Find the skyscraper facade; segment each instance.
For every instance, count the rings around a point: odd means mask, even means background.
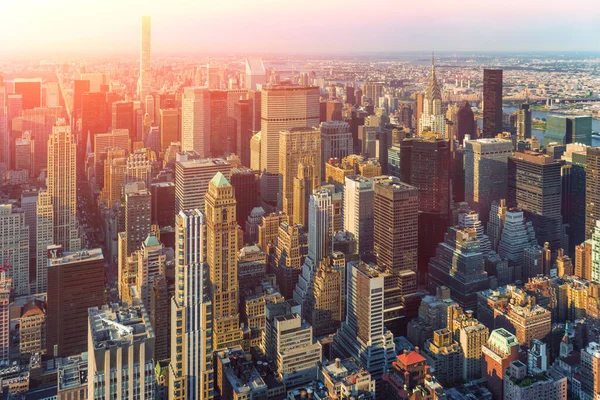
[[[239,324],[238,299],[239,295],[237,265],[238,235],[238,229],[236,217],[236,202],[233,188],[225,176],[218,171],[214,178],[210,181],[205,203],[207,227],[207,261],[210,273],[210,289],[214,313],[214,345],[216,349],[227,348],[241,343],[242,338],[242,331]]]
[[[141,36],[140,59],[140,74],[138,82],[138,88],[137,93],[139,101],[145,101],[146,96],[150,94],[152,87],[151,56],[151,16],[142,16],[141,27]]]
[[[25,215],[21,210],[13,209],[12,204],[0,204],[0,245],[0,266],[4,266],[8,268],[6,271],[7,277],[12,278],[12,287],[15,293],[19,295],[27,295],[30,293],[29,282],[29,228],[25,223]]]
[[[211,127],[210,110],[210,91],[202,87],[185,87],[182,99],[182,151],[196,151],[203,159],[211,156],[211,135],[210,131]],[[163,140],[162,146],[166,145],[166,140]]]
[[[445,133],[445,117],[442,111],[442,100],[441,89],[438,83],[435,73],[435,69],[433,57],[432,58],[432,68],[429,82],[428,83],[423,100],[423,110],[419,122],[418,135],[422,135],[425,132],[430,132],[442,137]]]
[[[359,175],[353,175],[345,178],[343,205],[344,230],[353,233],[358,242],[358,249],[359,255],[367,255],[373,253],[374,228],[374,183],[373,179],[364,177]]]
[[[484,69],[483,86],[483,138],[492,138],[503,131],[502,126],[502,118],[503,114],[502,107],[503,75],[503,71],[495,69]]]
[[[520,105],[517,111],[517,141],[524,141],[527,139],[531,138],[532,128],[532,115],[530,105],[526,103]]]
[[[585,228],[586,226],[585,238],[590,239],[594,231],[596,225],[596,221],[600,219],[600,148],[588,148],[586,150],[586,163],[585,168],[586,180],[586,190],[585,197],[586,207]]]

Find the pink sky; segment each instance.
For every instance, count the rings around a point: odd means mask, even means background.
[[[582,50],[600,51],[600,5],[590,0],[559,1],[555,0],[462,0],[458,1],[436,0],[393,0],[367,1],[345,0],[136,0],[19,0],[5,2],[2,6],[3,21],[0,25],[0,52],[79,51],[105,53],[132,53],[138,51],[140,16],[146,14],[153,16],[153,52],[189,51],[194,52],[296,52],[403,51],[431,49],[458,51],[465,50]]]

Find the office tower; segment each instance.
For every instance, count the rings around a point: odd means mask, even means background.
[[[567,378],[557,371],[553,369],[534,375],[534,371],[528,371],[527,367],[523,362],[516,360],[511,363],[503,379],[504,383],[504,398],[517,400],[534,399],[563,400],[567,400]]]
[[[106,148],[106,159],[104,160],[103,187],[99,199],[100,202],[106,202],[108,208],[112,208],[115,203],[121,200],[121,187],[125,182],[125,178],[127,167],[127,151],[119,147],[118,147],[116,148]]]
[[[156,115],[156,108],[155,99],[153,95],[151,94],[147,94],[144,100],[144,109],[146,113],[148,116],[149,122],[153,125],[158,122],[158,115]]]
[[[89,132],[93,144],[96,134],[107,132],[111,122],[111,118],[105,93],[97,92],[86,92],[82,94],[81,101],[81,131],[78,140],[83,141],[83,139],[87,137]],[[129,132],[130,136],[133,133]]]
[[[230,174],[230,182],[234,189],[236,196],[237,205],[236,206],[236,212],[238,225],[243,228],[252,210],[259,205],[259,172],[243,167],[241,168],[232,168]]]
[[[363,86],[364,96],[370,100],[372,105],[377,106],[378,99],[383,96],[383,90],[384,84],[381,82],[365,82]]]
[[[358,243],[358,252],[360,256],[372,254],[374,250],[373,246],[374,236],[374,184],[373,179],[368,178],[358,175],[352,175],[345,178],[345,185],[343,201],[343,214],[344,222],[343,224],[344,230],[353,233]]]
[[[418,346],[423,346],[426,340],[431,338],[434,331],[448,327],[448,321],[453,309],[459,306],[451,299],[450,290],[447,286],[437,287],[435,296],[427,295],[421,298],[421,302],[418,311],[418,318],[412,320],[408,325],[407,336],[408,340]]]
[[[489,335],[489,329],[472,316],[473,311],[468,310],[464,313],[454,318],[453,325],[454,335],[460,346],[463,357],[462,374],[462,379],[467,382],[481,378],[482,372],[482,348],[487,342]]]
[[[34,152],[33,143],[28,132],[24,132],[23,137],[15,139],[15,157],[14,170],[19,171],[26,171],[29,177],[34,177]]]
[[[517,114],[517,141],[524,141],[527,139],[531,138],[532,126],[532,115],[530,105],[526,103],[520,105]]]
[[[510,207],[519,207],[533,223],[537,240],[541,243],[549,242],[552,249],[565,248],[568,240],[563,233],[563,228],[561,212],[561,197],[562,193],[561,168],[564,162],[555,160],[550,156],[532,152],[517,152],[508,160],[508,179],[507,202]]]
[[[297,128],[289,130],[284,130],[280,132],[279,145],[279,173],[281,178],[280,197],[279,202],[281,205],[280,209],[285,213],[289,215],[293,215],[293,191],[294,179],[297,175],[300,161],[306,166],[310,165],[316,173],[314,180],[320,183],[321,145],[320,131],[316,128]]]
[[[498,242],[498,254],[504,259],[509,261],[509,265],[516,267],[522,266],[524,254],[525,250],[537,244],[535,237],[536,233],[532,224],[530,221],[526,221],[523,210],[510,208],[505,212],[500,239]],[[520,274],[516,273],[518,280]]]
[[[104,264],[105,260],[101,249],[94,249],[77,252],[63,252],[59,245],[49,249],[48,265],[47,320],[46,342],[47,354],[57,357],[63,357],[87,351],[88,325],[88,309],[92,307],[98,307],[105,303],[104,294]]]
[[[261,166],[261,148],[262,134],[260,131],[255,134],[251,137],[249,148],[250,146],[250,169],[262,171]]]
[[[353,153],[353,142],[352,135],[350,131],[350,127],[347,122],[339,121],[333,121],[329,122],[323,122],[320,127],[321,135],[321,176],[325,176],[325,169],[324,165],[329,159],[334,158],[341,159]]]
[[[170,345],[170,301],[167,281],[164,275],[162,276],[157,276],[153,279],[150,291],[150,306],[149,311],[151,324],[155,333],[155,360],[168,360],[170,355],[169,349]]]
[[[30,138],[32,141],[34,157],[33,165],[35,174],[38,174],[47,167],[48,155],[48,143],[49,137],[56,122],[61,113],[61,108],[36,108],[21,111],[22,131],[30,132]],[[13,146],[13,157],[15,153]]]
[[[152,224],[156,224],[160,227],[169,226],[173,226],[175,213],[175,184],[172,182],[158,182],[150,185],[150,189],[152,202],[151,211],[152,215],[151,218]]]
[[[395,273],[407,270],[417,272],[418,226],[418,206],[419,196],[416,188],[402,182],[397,178],[380,177],[374,179],[373,221],[374,251],[379,266]]]
[[[148,315],[144,306],[135,302],[131,306],[124,304],[105,305],[100,308],[90,308],[88,314],[88,343],[87,347],[88,361],[88,393],[94,393],[94,398],[105,399],[115,398],[132,400],[140,398],[149,399],[154,399],[155,382],[154,353],[155,335]]]
[[[104,93],[108,92],[109,79],[109,75],[105,73],[95,72],[82,72],[79,77],[83,80],[88,80],[90,83],[90,92],[100,92]]]
[[[362,263],[350,263],[348,266],[346,282],[347,286],[347,317],[342,326],[334,336],[332,348],[335,354],[345,357],[353,357],[364,369],[368,370],[373,379],[380,379],[389,367],[395,357],[395,350],[392,333],[385,328],[383,323],[384,305],[384,275],[377,270]]]
[[[213,399],[213,381],[212,354],[214,347],[211,326],[214,326],[209,291],[208,267],[206,263],[206,227],[204,214],[199,209],[178,212],[176,219],[176,244],[184,250],[176,253],[175,273],[177,281],[183,283],[175,286],[175,294],[171,302],[171,365],[169,371],[169,399],[181,400],[186,399]]]
[[[251,163],[251,152],[250,145],[253,134],[252,120],[252,100],[240,100],[234,104],[234,115],[236,134],[236,144],[235,153],[239,156],[243,166],[250,167]]]
[[[185,154],[179,155],[175,167],[175,210],[177,213],[182,210],[199,209],[204,210],[205,198],[209,185],[209,181],[214,177],[217,172],[221,172],[228,180],[230,176],[231,164],[223,159],[217,158],[208,158],[202,159],[189,157]]]
[[[590,239],[580,244],[575,247],[575,275],[582,278],[587,280],[591,280],[592,272],[592,255],[593,241]]]
[[[277,201],[276,197],[279,181],[278,176],[280,172],[279,157],[280,147],[279,140],[281,131],[296,128],[311,128],[319,126],[319,87],[289,87],[281,86],[279,87],[265,88],[261,95],[261,131],[260,170],[273,174],[266,178],[265,189],[261,191],[263,199],[267,204],[273,204]]]
[[[10,151],[11,148],[10,143],[10,131],[9,127],[6,103],[6,88],[0,84],[0,150],[0,162],[4,163],[8,168],[10,165],[11,156]],[[12,126],[12,120],[11,123]]]
[[[9,355],[10,333],[10,312],[9,308],[12,283],[12,278],[8,277],[6,269],[9,265],[5,262],[3,262],[3,266],[0,272],[0,360],[4,363],[8,363],[10,360]]]
[[[483,226],[480,221],[478,213],[474,212],[467,207],[458,210],[458,226],[463,229],[466,228],[474,229],[476,232],[476,236],[480,243],[480,247],[482,254],[486,257],[490,253],[491,249],[491,243],[488,236],[484,234],[484,230]],[[459,207],[463,203],[459,203]]]
[[[507,182],[508,159],[512,154],[513,147],[511,141],[502,139],[480,139],[466,141],[464,157],[465,163],[464,167],[465,183],[465,199],[473,209],[479,213],[481,220],[484,225],[488,223],[491,204],[494,200],[506,198]]]
[[[84,93],[90,92],[90,80],[83,80],[79,79],[73,81],[73,94],[71,108],[72,112],[72,116],[75,121],[81,116],[82,108],[82,99]]]
[[[292,219],[293,223],[308,227],[308,207],[310,199],[310,195],[316,190],[321,183],[316,170],[318,167],[314,162],[314,157],[312,156],[302,158],[298,164],[297,173],[293,180],[293,202]]]
[[[600,345],[596,342],[591,341],[581,352],[581,367],[580,372],[581,376],[580,383],[581,381],[580,398],[592,398],[597,397],[598,393],[600,393]]]
[[[36,284],[35,293],[42,293],[47,291],[47,276],[48,260],[47,247],[54,244],[54,209],[49,191],[40,191],[38,195],[36,209],[37,209],[36,220]]]
[[[375,126],[368,126],[362,125],[358,127],[358,132],[357,137],[358,141],[358,148],[355,150],[361,155],[372,158],[377,156],[377,134],[378,128]]]
[[[475,230],[469,228],[461,229],[457,227],[449,227],[444,241],[438,245],[435,256],[429,261],[429,286],[432,291],[438,286],[449,286],[452,297],[464,310],[472,310],[476,308],[477,292],[488,288],[489,283],[487,273],[485,269],[483,256]]]
[[[242,332],[239,325],[238,300],[237,260],[238,240],[236,213],[236,202],[233,188],[226,178],[221,172],[218,172],[210,182],[205,198],[206,221],[207,227],[207,261],[210,272],[210,283],[213,307],[215,311],[214,316],[214,340],[216,349],[226,348],[239,343],[242,338]]]
[[[596,148],[586,148],[586,164],[585,168],[586,178],[586,192],[585,196],[586,206],[586,216],[585,227],[586,225],[585,239],[591,239],[596,224],[596,220],[600,220],[600,149]]]
[[[333,258],[326,257],[320,262],[315,274],[312,291],[308,293],[307,299],[303,313],[308,318],[307,320],[312,327],[314,336],[319,337],[334,334],[340,326],[342,319],[342,276],[345,272],[345,260],[343,256],[338,261]]]
[[[347,104],[354,105],[356,102],[355,92],[355,88],[353,86],[347,85],[345,89],[346,93],[346,99],[345,103]]]
[[[38,192],[35,190],[24,190],[21,194],[20,205],[25,217],[25,223],[29,228],[29,257],[31,262],[34,262],[37,254],[37,212]]]
[[[179,126],[179,117],[178,110],[174,108],[165,109],[161,108],[159,110],[160,125],[161,145],[161,149],[166,149],[171,143],[180,141]],[[199,124],[198,129],[205,128],[206,124]],[[189,99],[187,103],[189,107]],[[194,123],[195,119],[191,122]]]
[[[261,58],[249,58],[244,62],[246,63],[245,70],[246,68],[245,77],[245,88],[249,90],[260,90],[261,87],[267,83],[267,75],[265,67],[263,62]]]
[[[595,282],[600,282],[600,220],[596,222],[595,228],[592,234],[591,239],[591,280]]]
[[[127,129],[132,142],[138,141],[136,126],[135,122],[134,103],[131,101],[117,101],[112,103],[112,116],[111,125],[112,129]]]
[[[206,67],[206,86],[210,89],[221,89],[221,85],[219,72],[219,68],[214,66],[214,63],[211,67],[210,63],[210,59],[209,57]]]
[[[56,107],[60,106],[60,95],[58,82],[48,82],[46,85],[46,90],[45,107]]]
[[[442,139],[411,138],[402,140],[400,147],[400,180],[417,188],[418,192],[419,228],[419,257],[418,261],[421,277],[427,276],[426,269],[429,258],[433,256],[435,249],[434,242],[441,242],[449,220],[450,196],[449,168],[450,160],[449,141]]]
[[[124,210],[125,234],[126,245],[124,254],[128,256],[133,252],[139,249],[141,245],[147,237],[151,229],[151,195],[143,183],[133,183],[123,185],[122,192]]]
[[[432,68],[430,77],[423,99],[423,106],[419,121],[419,127],[417,131],[417,135],[421,135],[425,132],[430,132],[444,138],[445,132],[445,117],[442,111],[442,96],[441,89],[436,78],[435,71],[434,61],[432,56]]]
[[[31,109],[42,106],[42,78],[37,78],[29,79],[16,78],[14,81],[14,89],[13,93],[22,95],[22,109]]]
[[[433,332],[433,338],[428,340],[425,344],[422,355],[427,359],[428,363],[433,369],[436,377],[440,383],[445,386],[452,386],[457,383],[462,379],[463,361],[463,357],[460,346],[453,338],[452,332],[447,327]]]
[[[275,256],[271,258],[270,267],[271,272],[275,274],[281,294],[288,299],[292,299],[307,253],[307,234],[300,225],[292,224],[282,220],[276,227],[276,233]],[[259,236],[264,235],[264,237],[269,225],[275,225],[280,219],[274,214],[263,219],[263,226],[259,228]],[[264,241],[265,239],[260,238],[259,241]]]
[[[124,130],[114,130],[109,133],[96,134],[94,144],[94,174],[96,187],[100,189],[104,187],[104,179],[105,161],[107,158],[108,149],[115,148],[120,148],[124,150],[124,158],[131,150],[131,140],[129,136],[129,132]]]
[[[569,253],[573,254],[575,246],[586,240],[586,200],[588,185],[586,174],[586,168],[587,158],[584,148],[584,152],[572,152],[569,164],[567,157],[563,156],[568,162],[561,168],[562,184],[562,208],[561,213],[563,217],[563,223],[567,225],[567,232],[569,236]],[[594,184],[590,181],[590,186]]]
[[[135,279],[137,292],[139,297],[147,309],[150,310],[151,296],[151,292],[154,280],[165,276],[166,272],[166,264],[167,256],[165,252],[164,245],[159,241],[154,232],[149,232],[147,237],[142,243],[139,250],[137,250],[133,257],[137,264],[136,268],[137,276]]]
[[[591,136],[592,132],[592,116],[565,116],[549,115],[547,118],[547,128],[544,134],[544,145],[546,146],[552,142],[557,142],[564,145],[571,143],[577,143],[589,146],[593,145],[592,144]]]
[[[25,215],[21,210],[13,209],[12,204],[0,204],[0,232],[2,232],[0,239],[0,261],[4,267],[8,277],[12,279],[13,289],[16,295],[27,295],[30,293],[29,282],[29,228],[25,223]]]
[[[137,96],[139,100],[144,101],[151,91],[152,87],[151,55],[151,16],[142,16],[141,27],[140,65],[139,74],[139,78],[137,88]]]
[[[503,380],[505,372],[512,362],[518,360],[519,354],[519,344],[515,336],[503,328],[492,331],[487,341],[482,347],[483,359],[482,367],[483,376],[486,380],[487,385],[491,392],[494,399],[504,399],[503,395],[504,391]]]
[[[458,110],[456,114],[456,127],[455,125],[456,136],[455,140],[457,140],[461,145],[466,135],[468,135],[472,138],[474,138],[476,134],[476,122],[474,114],[471,105],[468,101],[464,101],[461,105],[458,106]]]
[[[505,221],[505,216],[508,209],[506,206],[506,199],[501,199],[499,200],[493,200],[490,209],[489,220],[486,231],[490,239],[492,246],[492,250],[498,252],[498,245],[501,238],[502,231]]]
[[[209,138],[208,143],[210,154],[214,156],[225,156],[229,151],[230,144],[232,144],[228,135],[229,131],[227,111],[227,103],[228,93],[224,90],[210,90],[209,93],[208,115],[209,131]],[[231,151],[235,151],[234,147]]]
[[[143,182],[148,189],[152,178],[152,173],[154,165],[157,162],[155,153],[147,148],[141,148],[130,154],[127,158],[125,172],[124,183]]]
[[[503,132],[502,125],[502,117],[503,113],[502,108],[503,74],[503,70],[484,69],[483,84],[483,138],[493,138],[498,134]]]
[[[182,99],[182,151],[195,151],[203,158],[209,157],[211,153],[211,140],[214,136],[210,133],[211,125],[211,104],[210,100],[211,92],[205,88],[189,87],[185,87]],[[162,145],[164,149],[166,141],[162,139]]]

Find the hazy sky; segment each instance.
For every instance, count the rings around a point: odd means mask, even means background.
[[[146,14],[152,17],[152,52],[319,52],[436,50],[534,50],[583,50],[600,51],[600,3],[596,0],[316,0],[1,0],[0,51],[27,53],[42,51],[80,51],[104,53],[133,53],[139,50],[140,15]]]

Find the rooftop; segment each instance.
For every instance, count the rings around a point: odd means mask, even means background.
[[[63,253],[62,257],[50,258],[48,260],[48,266],[63,265],[77,263],[83,261],[90,262],[88,261],[104,260],[103,252],[101,248],[96,248],[98,249],[83,250],[75,252],[67,252]]]
[[[220,188],[227,187],[231,187],[231,185],[225,176],[224,176],[219,170],[211,180],[210,183],[214,185],[215,187]]]
[[[154,337],[154,333],[148,317],[142,305],[134,303],[134,305],[129,306],[125,303],[121,304],[105,305],[101,309],[92,308],[88,311],[90,327],[95,349],[104,348],[108,349],[115,346],[119,346],[145,340]]]

